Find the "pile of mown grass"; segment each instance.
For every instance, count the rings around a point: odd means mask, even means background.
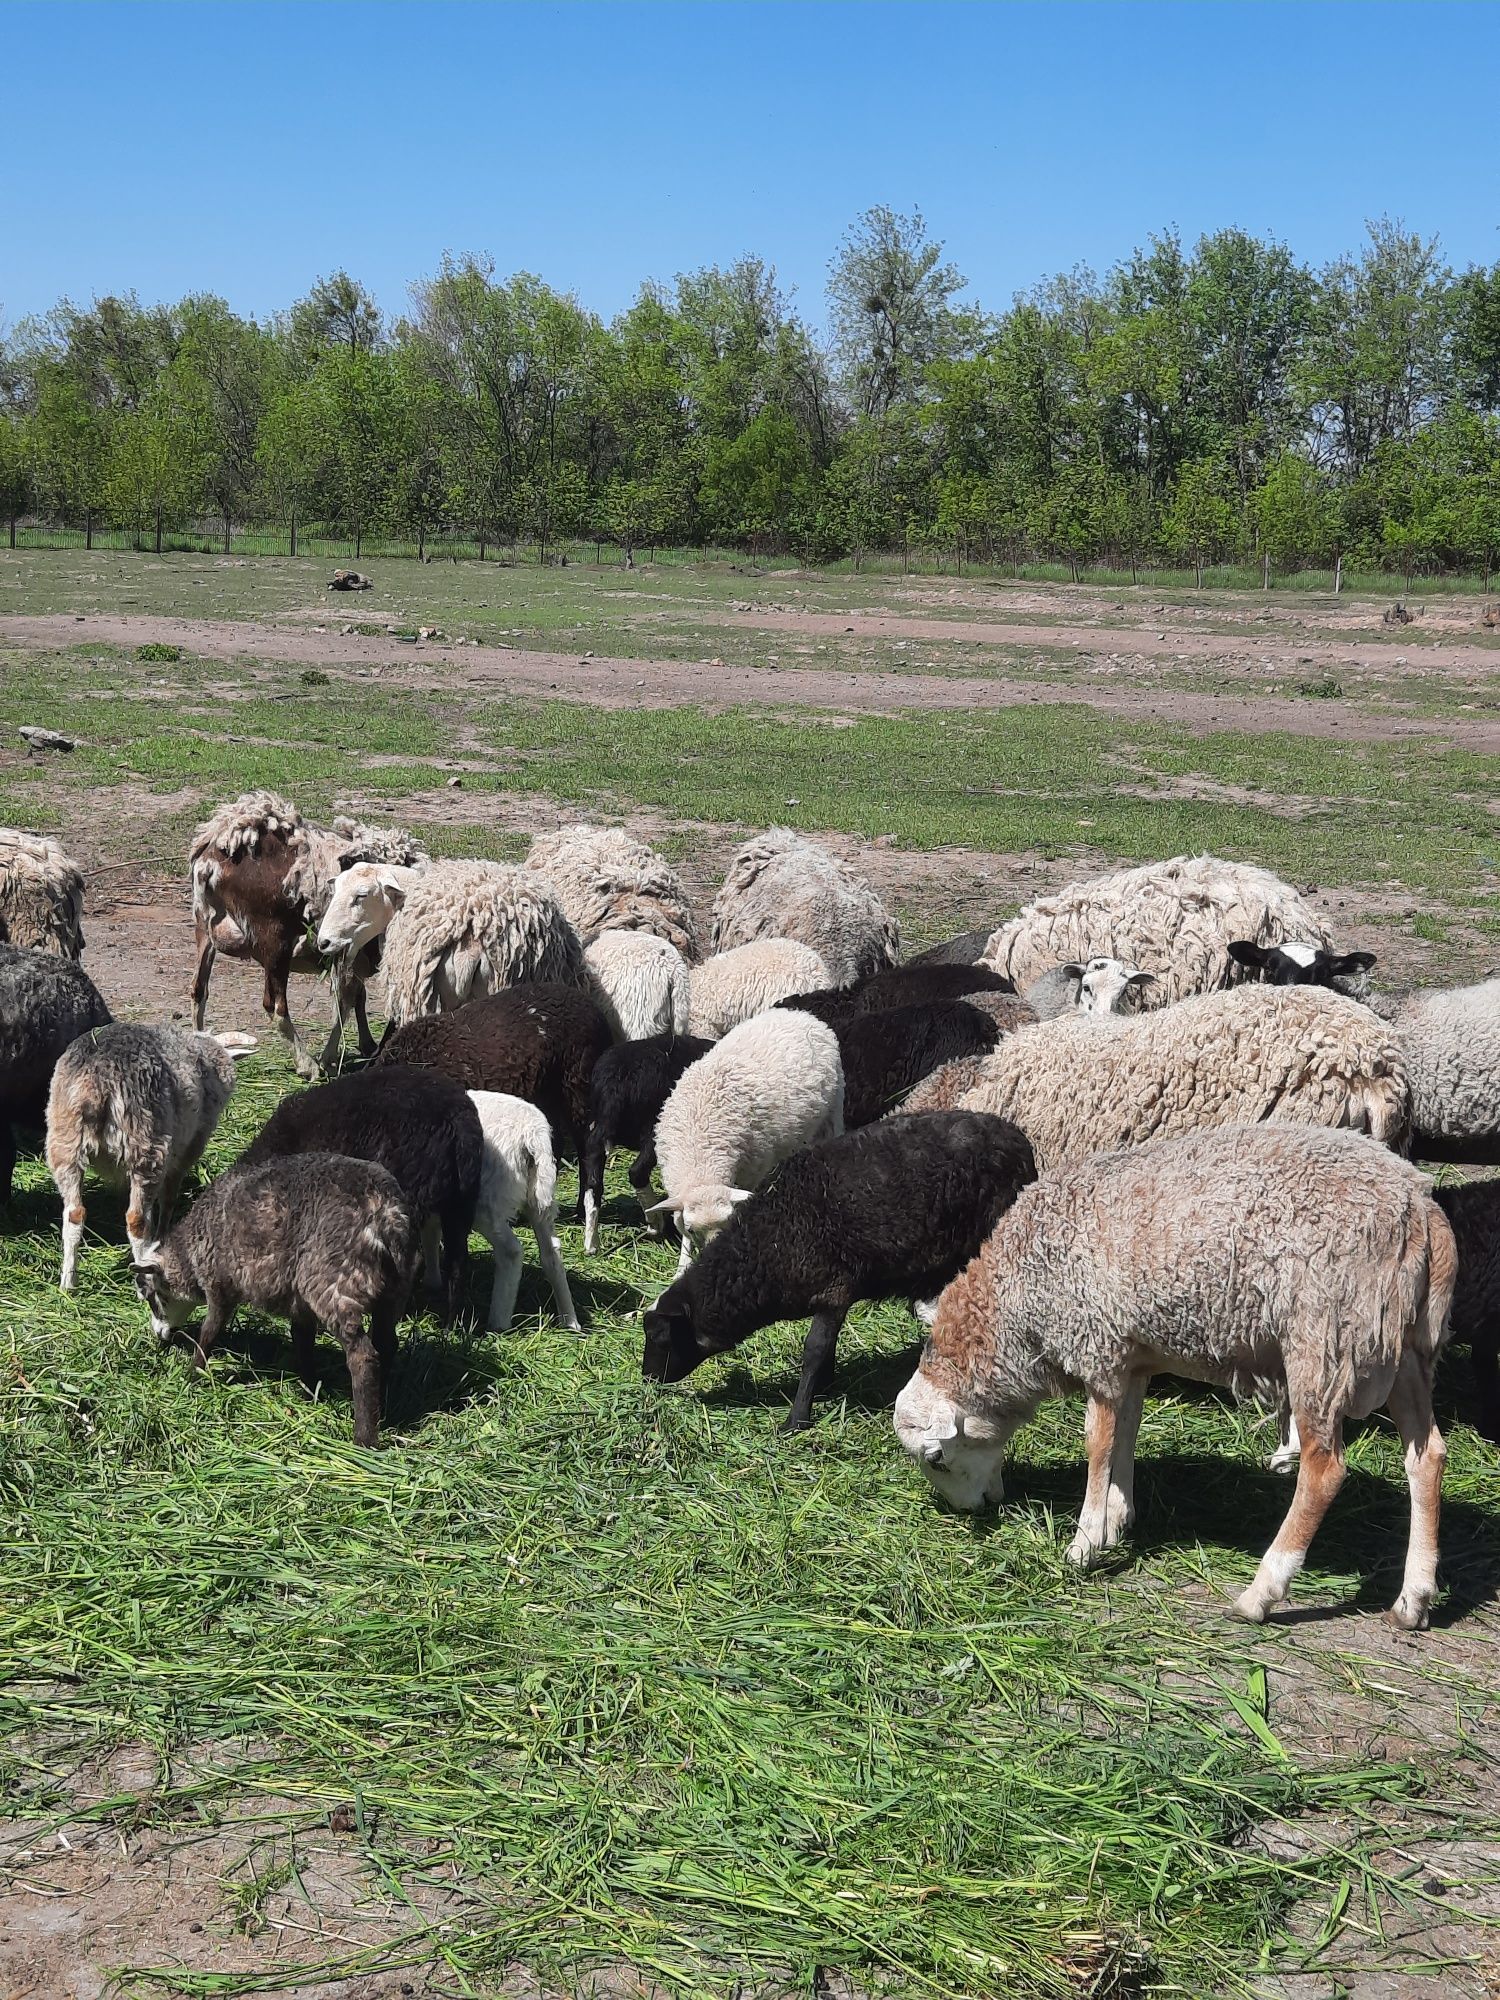
[[[637,1303],[668,1275],[669,1253],[639,1236],[617,1188],[604,1260],[587,1264],[571,1228],[564,1246],[591,1329],[580,1338],[542,1324],[530,1265],[517,1331],[504,1339],[416,1324],[393,1395],[387,1449],[355,1452],[336,1349],[316,1402],[291,1378],[284,1329],[250,1319],[206,1378],[193,1380],[180,1353],[158,1358],[115,1249],[91,1247],[75,1301],[57,1294],[54,1197],[37,1165],[24,1167],[0,1257],[0,1480],[5,1522],[0,1652],[11,1808],[68,1812],[69,1762],[117,1740],[188,1748],[187,1774],[152,1803],[190,1817],[251,1794],[304,1801],[313,1820],[351,1800],[369,1849],[394,1881],[462,1877],[465,1920],[428,1923],[415,1899],[409,1933],[350,1966],[393,1968],[435,1955],[480,1994],[516,1959],[558,1974],[627,1961],[674,1992],[808,1990],[820,1968],[844,1968],[865,1991],[1059,1995],[1210,1991],[1251,1971],[1294,1898],[1335,1895],[1364,1862],[1355,1832],[1320,1857],[1288,1862],[1252,1837],[1264,1821],[1334,1807],[1346,1826],[1424,1781],[1406,1764],[1302,1765],[1279,1743],[1265,1641],[1222,1620],[1191,1584],[1241,1581],[1286,1489],[1262,1473],[1248,1420],[1207,1397],[1154,1404],[1143,1439],[1143,1553],[1088,1581],[1067,1571],[1051,1511],[1074,1512],[1081,1489],[1078,1409],[1057,1404],[1021,1438],[1006,1508],[978,1524],[938,1509],[893,1444],[888,1406],[911,1364],[913,1322],[895,1307],[858,1314],[841,1352],[841,1396],[798,1441],[779,1436],[797,1351],[785,1329],[671,1393],[640,1384]],[[1352,1476],[1308,1587],[1398,1547],[1404,1504],[1389,1443],[1373,1433],[1357,1445]],[[265,1114],[287,1073],[258,1059],[212,1152],[216,1170]],[[256,1977],[161,1972],[173,1995],[254,1991]]]

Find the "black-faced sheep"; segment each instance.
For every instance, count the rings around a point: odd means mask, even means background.
[[[913,1088],[946,1062],[992,1051],[1000,1040],[999,1025],[978,1009],[960,1000],[904,1007],[858,1015],[835,1029],[844,1073],[844,1124],[848,1131],[871,1124],[896,1108]]]
[[[656,1161],[655,1126],[665,1102],[687,1069],[716,1045],[708,1039],[686,1035],[660,1034],[620,1044],[603,1054],[594,1067],[589,1092],[588,1136],[580,1164],[586,1254],[597,1254],[606,1162],[615,1147],[635,1147],[637,1156],[627,1174],[649,1222],[659,1225],[647,1198]]]
[[[109,1023],[111,1014],[89,976],[75,960],[13,946],[0,945],[0,1203],[10,1200],[16,1152],[15,1126],[41,1128],[56,1064],[78,1036]]]
[[[899,960],[899,929],[870,886],[827,850],[785,828],[773,828],[747,842],[735,853],[713,908],[711,951],[718,953],[762,937],[777,936],[799,939],[819,953],[836,985],[847,985]]]

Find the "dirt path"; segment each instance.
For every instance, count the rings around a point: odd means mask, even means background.
[[[149,642],[173,643],[206,658],[274,660],[296,665],[413,667],[414,656],[458,666],[468,686],[619,707],[730,707],[747,704],[890,715],[917,710],[989,711],[1030,703],[1083,706],[1138,723],[1161,721],[1204,735],[1217,732],[1284,733],[1327,740],[1384,742],[1439,737],[1479,754],[1500,754],[1500,720],[1449,721],[1356,713],[1342,703],[1155,690],[1085,688],[1032,680],[604,658],[488,646],[415,645],[397,640],[242,621],[193,620],[149,615],[49,615],[0,617],[0,643],[69,646],[92,640],[126,648]],[[1007,645],[1032,628],[936,626],[931,621],[787,614],[793,621],[816,619],[841,632],[910,629],[921,636],[1002,634]],[[1031,642],[1095,652],[1131,650],[1116,642],[1131,636],[1116,629],[1045,628]],[[1458,666],[1460,653],[1493,670],[1497,656],[1474,648],[1447,648],[1423,654]],[[1266,670],[1286,669],[1309,651],[1282,646],[1265,652]],[[1183,634],[1204,656],[1234,650],[1236,643]],[[1349,661],[1351,648],[1324,647],[1328,658]]]

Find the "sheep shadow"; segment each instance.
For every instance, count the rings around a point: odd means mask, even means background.
[[[921,1328],[914,1338],[895,1350],[838,1355],[833,1385],[814,1402],[814,1427],[821,1412],[841,1404],[868,1416],[891,1412],[897,1398],[916,1369],[922,1350]],[[789,1410],[798,1382],[805,1324],[799,1323],[799,1332],[785,1358],[787,1366],[772,1374],[755,1375],[748,1360],[726,1364],[722,1379],[697,1391],[703,1403],[713,1407]],[[691,1376],[685,1386],[691,1390],[696,1384]]]

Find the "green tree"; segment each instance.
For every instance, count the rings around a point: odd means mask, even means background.
[[[1253,497],[1254,514],[1261,548],[1270,568],[1286,573],[1329,562],[1338,550],[1338,503],[1326,476],[1299,454],[1286,450],[1271,464]]]
[[[1185,466],[1178,477],[1163,523],[1163,537],[1168,547],[1193,563],[1198,587],[1202,588],[1204,566],[1226,559],[1234,551],[1238,521],[1233,475],[1221,460],[1202,459]]]
[[[882,205],[867,210],[849,229],[829,267],[828,295],[835,343],[851,398],[863,415],[880,419],[899,401],[914,401],[922,390],[926,371],[934,362],[958,354],[973,336],[973,321],[954,311],[951,301],[966,283],[954,265],[943,261],[941,243],[929,240],[921,213],[903,216]]]

